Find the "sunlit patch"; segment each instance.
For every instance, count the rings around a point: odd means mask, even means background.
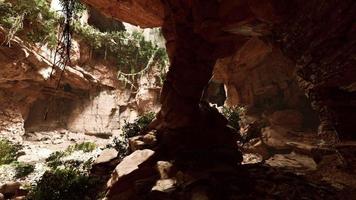
[[[39,74],[46,80],[50,78],[51,74],[51,71],[53,74],[52,69],[52,67],[46,67],[48,68],[43,68],[38,71]]]

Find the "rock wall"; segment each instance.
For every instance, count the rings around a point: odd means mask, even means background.
[[[255,37],[252,37],[235,53],[231,56],[218,60],[215,66],[213,80],[224,83],[227,96],[225,103],[227,107],[238,106],[246,106],[251,112],[259,115],[272,116],[279,111],[279,115],[288,118],[288,114],[284,115],[280,113],[289,113],[291,109],[303,118],[301,124],[305,128],[312,128],[315,130],[319,122],[315,111],[312,110],[310,103],[303,91],[299,87],[297,83],[295,63],[289,59],[285,57],[279,47]]]
[[[18,37],[12,38],[10,47],[4,43],[6,31],[0,28],[0,62],[1,66],[0,87],[0,132],[3,137],[12,138],[17,141],[21,141],[21,137],[25,132],[48,131],[59,129],[67,129],[73,132],[78,132],[106,137],[116,134],[125,121],[133,121],[137,115],[150,111],[155,111],[159,110],[158,99],[160,89],[150,77],[152,74],[148,73],[140,78],[138,90],[135,94],[118,81],[116,65],[109,61],[90,57],[90,48],[80,40],[73,41],[72,66],[67,66],[57,90],[56,88],[61,70],[55,66],[51,77],[53,53],[44,47],[40,48],[28,45]]]
[[[182,1],[173,0],[161,1],[116,1],[108,0],[102,1],[84,0],[89,4],[118,19],[150,27],[163,24],[169,55],[173,61],[175,56],[182,57],[180,50],[182,44],[191,43],[190,47],[196,48],[190,52],[191,56],[198,54],[211,58],[215,56],[220,57],[230,56],[243,47],[245,43],[254,37],[267,41],[281,48],[283,56],[296,63],[298,78],[298,85],[311,100],[313,108],[318,112],[321,123],[319,133],[337,135],[345,139],[354,137],[355,127],[352,122],[356,119],[355,108],[355,45],[355,19],[356,5],[353,0],[334,0],[330,1],[320,0],[312,0],[308,1],[298,0],[285,1],[279,0],[243,0],[239,1],[229,0],[204,0]],[[178,66],[172,65],[171,70],[172,77],[193,77],[197,79],[209,76],[210,64],[205,63],[205,69],[197,69],[191,74],[192,67],[185,67],[191,64],[192,59],[186,56]],[[229,94],[236,96],[235,101],[250,102],[256,91],[239,86],[247,97],[240,97],[237,90],[231,89]],[[155,20],[149,17],[142,19],[140,15],[135,15],[138,11],[143,12],[145,16],[157,16]],[[181,100],[190,102],[187,88]],[[253,86],[254,90],[260,87],[264,92],[270,89],[259,86]],[[178,40],[184,32],[186,41]],[[165,113],[175,108],[163,108]],[[193,42],[200,41],[201,45],[195,46]],[[212,45],[210,49],[203,45],[208,43]],[[201,52],[202,48],[209,49],[209,52]],[[257,52],[252,51],[247,53],[253,55]],[[175,101],[177,97],[167,101]],[[145,7],[149,2],[152,6]],[[161,96],[167,96],[168,91]],[[178,105],[177,101],[171,105]],[[206,62],[203,58],[200,63]],[[177,114],[178,118],[184,117]],[[260,78],[265,80],[270,78]],[[267,83],[266,87],[271,84]]]

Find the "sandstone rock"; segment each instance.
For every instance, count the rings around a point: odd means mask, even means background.
[[[13,199],[14,200],[25,200],[26,198],[26,196],[18,196]]]
[[[129,146],[131,151],[141,150],[144,149],[149,148],[153,148],[156,144],[157,142],[156,133],[155,133],[152,131],[148,133],[147,134],[133,137],[129,138]]]
[[[138,150],[127,156],[123,159],[119,165],[117,165],[110,179],[107,184],[108,188],[112,187],[123,179],[133,173],[139,169],[141,164],[147,161],[154,155],[154,151],[147,149],[143,149],[145,150]]]
[[[308,171],[312,171],[317,169],[317,166],[313,159],[310,157],[292,152],[293,153],[281,155],[283,154],[277,154],[275,155],[271,158],[265,161],[268,165],[275,167],[286,168],[295,171],[301,171],[303,172]]]
[[[264,143],[270,147],[272,147],[278,149],[286,149],[290,148],[287,144],[288,141],[290,141],[290,135],[291,135],[289,130],[285,128],[278,126],[274,126],[270,127],[266,127],[262,129],[262,139]]]
[[[136,137],[129,138],[129,146],[131,151],[133,152],[137,150],[140,150],[145,149],[145,145],[146,146],[144,142],[142,140],[142,136],[134,136]]]
[[[169,179],[167,178],[172,177],[173,168],[173,164],[167,161],[158,161],[156,165],[156,168],[160,175],[160,178],[163,179]]]
[[[246,153],[244,154],[243,155],[243,160],[241,164],[254,164],[262,162],[263,158],[260,154],[256,154]]]
[[[108,149],[104,149],[99,156],[100,157],[97,157],[93,164],[94,165],[106,163],[111,161],[117,157],[118,153],[115,149],[110,148]]]
[[[124,21],[136,25],[147,28],[150,27],[157,27],[163,24],[164,13],[164,9],[162,1],[156,0],[130,1],[120,1],[102,0],[98,1],[92,0],[85,0],[85,2],[107,15],[120,21]],[[115,10],[115,12],[111,11]]]
[[[152,146],[156,145],[157,142],[156,133],[155,133],[152,131],[148,133],[143,136],[142,139],[144,143],[152,147]]]
[[[260,140],[258,139],[256,139],[244,145],[244,149],[243,152],[246,153],[251,153],[260,155],[263,159],[268,159],[271,155],[271,151],[270,153],[269,147]]]
[[[301,128],[302,126],[303,121],[303,117],[301,113],[299,111],[295,110],[283,110],[279,111],[276,111],[271,115],[268,117],[270,124],[283,127],[292,129],[293,130],[297,130]]]
[[[116,167],[110,179],[107,183],[108,191],[107,195],[106,195],[108,199],[113,200],[125,199],[129,199],[133,197],[139,193],[144,193],[150,191],[153,184],[155,183],[154,178],[157,177],[157,173],[154,168],[153,158],[154,154],[154,151],[146,149],[142,150],[138,150],[134,152],[130,155],[124,158],[120,164]]]
[[[159,179],[161,180],[157,180],[156,184],[153,186],[152,191],[157,191],[166,192],[170,190],[173,190],[174,189],[176,185],[176,181],[173,179]]]
[[[14,196],[12,195],[16,195],[20,188],[21,184],[22,183],[16,182],[9,182],[7,183],[3,184],[5,185],[0,186],[0,193],[7,195]]]

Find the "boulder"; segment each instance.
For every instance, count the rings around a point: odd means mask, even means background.
[[[154,164],[150,162],[154,156],[155,152],[148,149],[138,150],[129,155],[123,159],[119,165],[117,165],[110,179],[107,183],[107,187],[109,188],[108,197],[110,199],[116,199],[121,193],[130,191],[131,189],[135,187],[135,180],[141,179],[148,178],[155,175],[155,170],[152,166]]]
[[[283,127],[279,126],[269,126],[271,127],[266,127],[262,129],[262,139],[263,143],[270,147],[272,147],[276,149],[288,149],[290,148],[288,144],[286,143],[290,141],[290,137],[289,130]]]
[[[108,148],[110,149],[106,149],[101,152],[101,153],[96,159],[93,164],[94,165],[96,165],[110,162],[111,161],[117,157],[118,156],[118,152],[114,149],[112,148]]]
[[[307,171],[312,171],[317,169],[317,165],[311,157],[292,152],[293,153],[287,154],[277,154],[265,161],[266,163],[267,164],[273,167],[290,169],[294,171],[298,171],[302,172]]]
[[[0,187],[0,193],[1,193],[8,196],[13,196],[17,194],[20,188],[21,184],[22,183],[17,182],[13,181],[15,182],[8,182],[1,186]]]
[[[157,180],[157,181],[153,188],[152,187],[152,191],[157,191],[166,192],[170,190],[173,190],[174,189],[176,184],[176,180],[172,179],[159,179],[161,180]]]
[[[302,127],[303,121],[303,117],[301,113],[299,111],[295,110],[288,109],[286,110],[282,110],[274,112],[273,114],[268,117],[268,121],[269,121],[271,125],[274,125],[292,129],[294,130],[298,130]]]
[[[165,161],[158,161],[156,165],[156,168],[160,175],[161,180],[162,179],[166,179],[170,177],[171,177],[173,170],[173,164],[171,162]]]

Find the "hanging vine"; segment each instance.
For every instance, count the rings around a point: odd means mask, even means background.
[[[116,64],[117,68],[117,78],[122,82],[132,88],[136,88],[138,80],[145,74],[155,71],[154,77],[159,79],[162,84],[168,65],[168,57],[164,48],[159,47],[150,41],[146,41],[142,33],[140,32],[115,31],[111,32],[102,32],[86,23],[80,23],[78,19],[86,8],[79,0],[60,0],[63,10],[61,11],[51,11],[48,0],[0,0],[0,26],[6,28],[8,33],[7,36],[9,41],[16,35],[26,42],[40,46],[45,45],[50,49],[53,49],[55,53],[53,65],[60,69],[58,70],[65,69],[65,66],[70,65],[70,42],[74,34],[76,39],[83,42],[91,47],[91,52],[97,59],[99,55],[104,59]],[[55,77],[60,80],[65,71],[61,70],[61,75]],[[58,85],[61,81],[57,81]]]
[[[51,105],[54,101],[54,98],[59,89],[62,78],[65,71],[66,66],[71,65],[71,56],[70,51],[71,53],[72,39],[72,24],[74,13],[73,13],[76,3],[74,0],[63,0],[62,3],[63,20],[60,24],[60,36],[58,37],[58,41],[54,56],[54,59],[50,76],[51,80],[55,68],[60,69],[61,71],[56,84],[55,89],[55,94],[51,96],[50,102],[47,108],[44,117],[45,121],[48,115],[49,109]]]

